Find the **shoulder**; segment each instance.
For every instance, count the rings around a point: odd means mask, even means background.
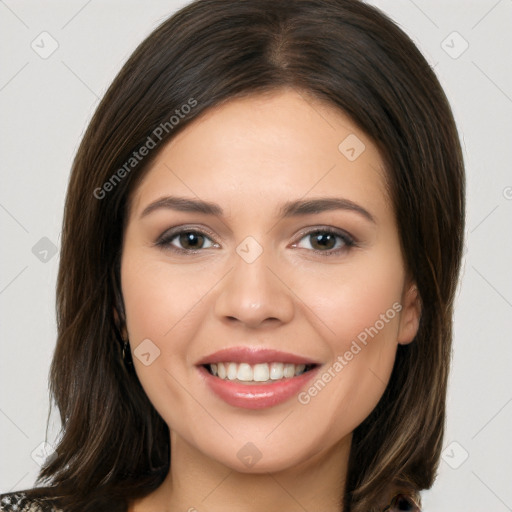
[[[27,497],[25,492],[21,491],[17,492],[0,494],[0,512],[62,512],[61,510],[48,503],[43,499],[32,499]]]

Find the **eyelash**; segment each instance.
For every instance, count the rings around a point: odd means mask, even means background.
[[[320,227],[301,233],[298,241],[292,245],[298,244],[305,237],[315,234],[324,234],[336,236],[342,240],[343,246],[339,248],[325,251],[314,249],[309,249],[316,254],[326,257],[340,255],[340,253],[345,252],[351,248],[357,246],[355,239],[347,233],[330,227]],[[174,239],[182,234],[189,233],[197,235],[201,235],[211,239],[213,237],[211,233],[199,229],[191,228],[182,228],[164,233],[155,243],[155,245],[172,251],[179,254],[197,254],[205,249],[191,250],[174,247],[171,243]]]

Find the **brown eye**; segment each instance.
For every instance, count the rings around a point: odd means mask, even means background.
[[[218,247],[218,244],[213,243],[210,237],[201,231],[188,229],[189,230],[182,230],[184,229],[165,233],[156,243],[156,245],[177,252],[185,253],[188,252],[195,252],[202,249],[207,249],[213,247]]]
[[[177,237],[182,248],[187,249],[192,249],[192,250],[196,249],[201,248],[204,243],[206,237],[201,234],[194,232],[185,232],[177,236]]]
[[[311,238],[311,244],[313,248],[318,250],[327,249],[333,249],[336,245],[336,235],[329,233],[321,232],[317,232],[309,235]]]
[[[293,245],[294,246],[313,250],[315,252],[326,256],[329,255],[335,255],[345,251],[356,244],[355,243],[354,239],[346,233],[342,231],[338,231],[331,228],[323,228],[319,229],[316,229],[303,235],[299,242]]]

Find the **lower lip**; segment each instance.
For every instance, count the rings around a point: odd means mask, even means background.
[[[241,408],[250,409],[260,409],[272,407],[288,400],[299,392],[313,376],[317,374],[320,367],[320,365],[298,376],[270,382],[271,383],[261,385],[255,384],[249,384],[245,385],[232,381],[227,380],[214,376],[204,367],[200,366],[198,370],[211,390],[219,397],[230,405]]]

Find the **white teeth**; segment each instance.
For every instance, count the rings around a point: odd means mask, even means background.
[[[253,372],[253,381],[264,382],[268,380],[269,380],[269,369],[268,364],[262,363],[264,364],[258,364],[254,365]]]
[[[236,378],[241,381],[249,381],[253,380],[253,370],[251,366],[249,364],[245,363],[240,363],[238,366],[238,371],[236,375]],[[228,374],[228,379],[230,380],[234,380],[233,378],[229,379],[229,375]],[[230,365],[232,364],[236,366],[235,363],[230,363]]]
[[[227,374],[226,372],[225,365],[222,363],[218,363],[217,365],[218,377],[222,379],[225,379]]]
[[[277,363],[271,363],[270,372],[270,378],[273,380],[278,380],[282,378],[283,378],[283,363],[279,363],[275,362]]]
[[[252,365],[245,363],[226,362],[209,365],[212,374],[222,379],[233,380],[238,380],[244,382],[266,382],[270,380],[279,380],[285,378],[289,378],[300,375],[305,372],[306,365],[302,364],[297,365],[288,363],[274,362],[269,364],[263,363]]]
[[[285,364],[283,374],[284,372],[284,377],[289,378],[294,376],[295,374],[295,365],[293,364]]]
[[[229,380],[233,380],[237,378],[237,367],[236,363],[230,362],[227,367],[227,377]]]

